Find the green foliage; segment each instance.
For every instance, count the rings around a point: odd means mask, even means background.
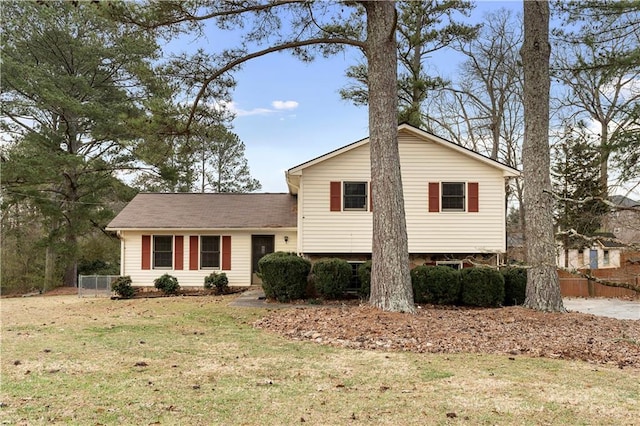
[[[228,279],[225,272],[220,273],[212,272],[209,276],[205,277],[204,282],[204,287],[208,289],[215,287],[219,294],[225,293],[228,289]]]
[[[217,193],[241,193],[258,191],[262,188],[259,181],[251,177],[248,163],[245,154],[245,145],[239,137],[224,126],[219,124],[205,126],[195,133],[190,143],[196,147],[197,155],[203,159],[204,168],[200,170],[201,176],[201,183],[200,187],[201,191],[210,190]]]
[[[414,300],[418,303],[454,304],[459,300],[461,285],[460,271],[447,266],[429,266],[423,265],[415,268],[411,271],[411,277],[414,294]]]
[[[348,287],[352,274],[352,267],[348,262],[342,259],[334,258],[328,258],[319,260],[313,264],[312,273],[315,287],[321,296],[330,299],[337,299],[343,297],[345,289]]]
[[[114,236],[108,236],[101,232],[96,232],[84,236],[79,242],[81,254],[78,263],[78,275],[119,275],[120,271],[119,265],[120,257],[120,241]]]
[[[498,270],[486,267],[475,267],[473,268],[466,268],[461,271],[461,300],[465,305],[484,307],[494,307],[499,306],[504,301],[505,295],[505,288],[504,279],[502,275]]]
[[[179,291],[180,287],[177,278],[174,277],[168,274],[165,274],[155,280],[154,281],[154,286],[161,291],[166,294],[175,294]]]
[[[556,221],[561,231],[573,229],[580,234],[590,236],[601,228],[602,220],[609,208],[600,200],[593,200],[578,204],[576,201],[595,196],[602,195],[600,183],[600,156],[594,142],[590,141],[583,124],[574,129],[567,129],[566,134],[555,149],[555,162],[552,168],[556,182],[553,190],[564,199],[556,204]],[[570,241],[564,240],[567,247],[574,246]],[[585,242],[575,242],[581,247]]]
[[[281,302],[288,302],[292,300],[304,298],[306,294],[306,289],[308,276],[311,269],[311,264],[308,260],[298,256],[294,253],[282,252],[274,252],[263,257],[258,261],[259,274],[263,282],[262,286],[265,292],[266,297],[277,300]]]
[[[507,306],[523,304],[526,296],[527,272],[527,268],[513,267],[507,267],[500,270],[504,278],[505,290],[505,296],[503,305]]]
[[[56,268],[64,269],[68,286],[75,284],[75,267],[81,253],[80,240],[96,228],[103,227],[113,216],[110,206],[117,201],[128,201],[115,175],[118,170],[130,170],[134,163],[131,153],[135,145],[145,140],[146,123],[155,116],[149,105],[150,99],[164,99],[169,91],[160,78],[156,78],[151,65],[158,55],[159,47],[152,33],[134,30],[130,25],[119,24],[105,16],[102,6],[84,2],[51,1],[45,3],[12,1],[2,3],[3,20],[1,41],[2,72],[0,78],[2,113],[1,130],[11,135],[10,142],[3,151],[3,202],[9,205],[23,203],[38,211],[42,240],[48,248]]]
[[[112,290],[119,296],[124,299],[128,299],[133,297],[136,292],[132,285],[132,281],[130,276],[121,276],[116,279],[112,284]]]
[[[370,288],[371,274],[372,262],[373,261],[369,260],[359,266],[357,272],[358,276],[361,286],[359,292],[361,297],[365,298],[369,298],[370,294]]]
[[[479,28],[456,21],[456,15],[467,15],[473,7],[470,1],[455,0],[443,2],[419,1],[397,1],[398,21],[397,43],[398,55],[398,122],[406,122],[421,129],[425,124],[422,108],[430,92],[447,87],[450,83],[437,76],[428,75],[425,63],[433,53],[457,41],[464,42],[473,39]],[[350,79],[350,84],[339,91],[343,99],[352,101],[356,105],[367,105],[369,100],[368,87],[368,66],[363,63],[347,68],[346,76]]]

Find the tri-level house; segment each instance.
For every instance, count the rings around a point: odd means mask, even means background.
[[[257,262],[263,255],[275,251],[293,251],[312,260],[327,256],[344,258],[355,265],[370,259],[372,242],[372,204],[369,139],[365,138],[289,169],[285,175],[289,192],[281,194],[138,194],[106,228],[117,232],[121,240],[121,275],[130,275],[135,286],[152,286],[154,279],[165,273],[176,276],[182,286],[202,286],[205,277],[213,271],[225,272],[232,286],[245,286],[258,283]],[[517,170],[407,124],[399,125],[399,147],[411,267],[426,264],[446,264],[459,269],[475,263],[500,264],[506,249],[506,215],[505,188],[507,179],[520,175]]]

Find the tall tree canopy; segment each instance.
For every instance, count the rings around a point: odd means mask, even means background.
[[[43,3],[12,1],[2,3],[3,21],[1,38],[2,70],[0,74],[2,127],[9,140],[3,156],[3,202],[7,204],[22,202],[37,209],[41,216],[46,233],[49,259],[60,257],[65,267],[65,284],[74,285],[76,281],[76,263],[78,256],[78,238],[93,227],[103,225],[110,217],[106,201],[112,200],[119,187],[115,175],[117,171],[131,166],[129,154],[147,122],[152,119],[154,103],[166,94],[164,85],[153,76],[152,61],[158,58],[159,50],[154,38],[128,25],[121,25],[102,15],[104,5],[60,1]]]
[[[565,135],[555,147],[555,161],[552,169],[555,179],[555,192],[560,200],[557,205],[556,213],[557,217],[557,224],[560,231],[566,231],[573,230],[582,235],[591,236],[602,227],[602,217],[608,210],[601,200],[595,199],[581,203],[575,202],[593,197],[600,193],[599,162],[597,144],[593,144],[591,138],[585,133],[583,125],[574,129],[568,128]],[[564,238],[565,249],[569,248],[569,238]],[[584,247],[584,242],[581,242],[580,248]]]
[[[420,128],[429,127],[429,121],[425,116],[424,103],[430,93],[446,86],[448,82],[437,76],[429,75],[428,59],[433,53],[453,44],[457,41],[469,41],[475,37],[479,27],[461,23],[456,20],[457,15],[468,16],[473,6],[471,2],[462,0],[440,0],[436,1],[401,1],[397,2],[398,14],[397,30],[398,44],[398,64],[399,68],[398,87],[399,105],[398,122],[406,122]],[[350,100],[357,105],[367,105],[369,96],[368,91],[368,68],[366,64],[359,64],[348,68],[346,75],[352,79],[352,83],[340,91],[342,98]]]
[[[573,126],[582,121],[593,121],[593,135],[599,139],[597,155],[600,163],[600,194],[594,194],[606,198],[612,186],[630,189],[640,184],[640,171],[637,167],[637,153],[640,149],[638,113],[640,109],[640,14],[640,5],[634,1],[602,2],[590,1],[557,3],[558,12],[567,24],[554,32],[559,49],[554,60],[554,75],[567,89],[559,100],[562,115],[566,125]]]

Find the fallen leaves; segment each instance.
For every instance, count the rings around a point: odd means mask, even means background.
[[[612,364],[621,367],[640,368],[640,321],[614,319],[579,313],[544,313],[520,307],[511,307],[492,309],[428,306],[423,306],[414,314],[384,312],[369,306],[344,306],[337,307],[275,310],[253,325],[297,340],[305,340],[342,347],[375,350],[406,351],[424,353],[484,353],[509,355],[510,360],[516,355],[578,360],[601,364]]]

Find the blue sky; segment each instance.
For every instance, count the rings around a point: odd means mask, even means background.
[[[233,73],[237,83],[230,108],[235,111],[236,117],[233,122],[233,130],[245,144],[247,157],[252,175],[262,183],[262,192],[287,192],[284,174],[285,170],[330,151],[368,136],[368,113],[366,107],[357,107],[340,98],[339,91],[347,82],[345,70],[362,59],[359,51],[352,49],[327,59],[320,57],[310,63],[304,63],[287,53],[275,53],[247,62],[241,70]],[[446,77],[454,72],[461,58],[450,50],[437,53],[430,64],[436,72]],[[478,1],[471,17],[472,21],[479,21],[485,12],[505,7],[520,13],[522,9],[522,1]],[[200,45],[206,49],[206,40],[190,41],[184,45],[189,50]],[[209,34],[208,40],[216,38]]]

